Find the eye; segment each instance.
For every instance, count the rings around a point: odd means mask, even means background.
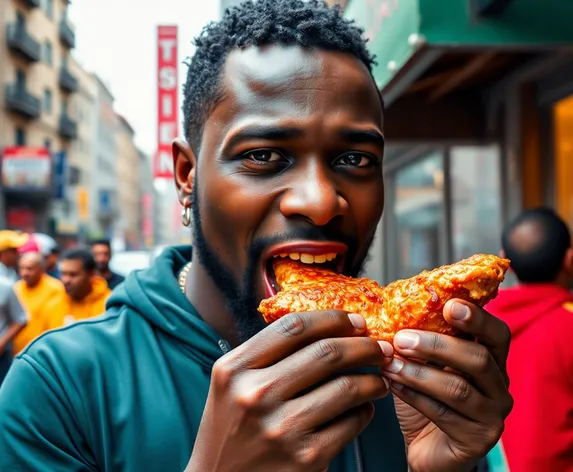
[[[264,149],[260,149],[262,150],[251,151],[243,155],[243,158],[247,160],[251,164],[266,165],[264,164],[279,162],[284,160],[283,156],[277,152],[272,150]]]
[[[372,166],[376,164],[376,161],[374,157],[361,153],[349,153],[340,157],[335,161],[335,165],[339,165],[352,167],[363,168]]]

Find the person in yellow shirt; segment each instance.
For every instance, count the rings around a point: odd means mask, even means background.
[[[72,324],[77,321],[97,316],[105,312],[105,304],[111,292],[108,288],[107,283],[104,279],[95,275],[96,265],[90,250],[77,247],[63,254],[61,260],[61,278],[65,291],[49,303],[46,307],[44,320],[46,329],[53,329]]]
[[[18,354],[28,344],[42,333],[44,329],[44,318],[50,314],[45,312],[46,306],[53,302],[52,301],[65,294],[64,286],[61,282],[45,274],[45,261],[42,254],[32,252],[23,254],[20,258],[19,263],[19,273],[21,280],[15,284],[14,289],[21,303],[29,316],[28,324],[16,337],[13,342],[13,349],[14,355]]]

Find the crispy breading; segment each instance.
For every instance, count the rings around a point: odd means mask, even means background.
[[[445,320],[442,313],[445,303],[452,298],[463,299],[482,307],[495,297],[509,267],[509,260],[486,254],[479,254],[456,263],[421,273],[409,279],[398,280],[383,288],[374,281],[364,278],[352,278],[337,274],[317,264],[308,265],[286,258],[280,258],[273,262],[276,280],[281,290],[274,296],[261,302],[259,309],[266,322],[270,323],[289,313],[334,309],[338,309],[363,315],[367,324],[369,337],[391,341],[398,331],[404,329],[415,329],[432,331],[455,336],[455,331]]]

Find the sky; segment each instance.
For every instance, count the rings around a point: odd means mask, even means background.
[[[156,25],[161,24],[176,24],[179,28],[179,57],[180,97],[181,101],[181,84],[185,77],[187,67],[182,62],[193,53],[192,40],[208,22],[217,20],[219,16],[219,0],[77,0],[70,4],[69,17],[76,29],[76,45],[74,56],[83,67],[99,76],[110,89],[115,98],[115,110],[127,119],[136,132],[136,144],[145,152],[152,155],[156,146],[157,86],[156,81],[157,65]]]

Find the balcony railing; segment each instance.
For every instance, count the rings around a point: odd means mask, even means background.
[[[59,128],[59,133],[63,138],[70,139],[76,139],[78,134],[77,129],[77,122],[73,120],[67,115],[63,115],[60,117]]]
[[[61,40],[67,47],[71,48],[75,48],[75,33],[71,26],[68,22],[66,18],[61,18],[59,26],[59,35]]]
[[[40,7],[40,0],[22,0],[22,3],[29,8],[35,8]]]
[[[6,37],[7,45],[11,50],[30,62],[36,62],[40,60],[41,54],[41,48],[40,43],[30,36],[26,30],[26,27],[24,23],[15,23],[7,26],[6,31]]]
[[[60,70],[59,81],[60,87],[65,91],[72,93],[78,91],[78,80],[64,65]]]
[[[10,84],[6,86],[5,95],[5,102],[6,108],[12,112],[16,113],[23,117],[33,119],[38,118],[41,113],[41,103],[40,99],[28,92],[25,86],[18,84]]]

